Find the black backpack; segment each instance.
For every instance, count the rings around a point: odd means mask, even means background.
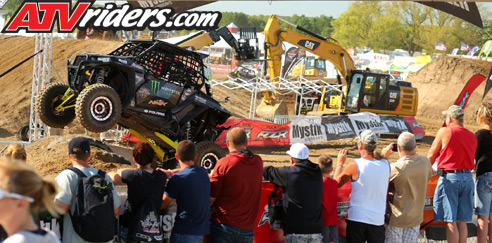
[[[140,207],[136,212],[133,218],[129,227],[129,232],[128,239],[132,242],[163,242],[163,234],[162,225],[160,217],[160,210],[157,210],[149,194],[144,203]]]
[[[81,171],[74,167],[67,168],[74,172],[80,177],[75,195],[74,205],[73,206],[74,210],[70,212],[73,227],[76,233],[84,240],[90,242],[104,242],[112,240],[116,234],[117,220],[114,215],[113,194],[112,190],[113,190],[112,184],[106,181],[105,178],[106,172],[99,170],[97,174],[88,177]]]

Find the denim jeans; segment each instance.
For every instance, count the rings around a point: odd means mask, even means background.
[[[189,235],[172,233],[171,236],[170,243],[202,243],[204,238],[204,236],[202,235]]]
[[[475,210],[477,215],[487,215],[487,216],[492,214],[492,172],[487,172],[477,177],[476,183],[475,206]]]
[[[449,173],[440,177],[435,190],[434,201],[434,220],[437,221],[451,222],[462,221],[471,221],[473,213],[473,201],[474,185],[472,173]]]
[[[213,221],[211,232],[211,242],[214,243],[244,243],[252,243],[254,236],[254,231],[247,230],[225,224],[220,224]]]

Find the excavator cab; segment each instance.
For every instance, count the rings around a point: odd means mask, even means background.
[[[388,74],[376,73],[365,71],[354,71],[350,79],[349,87],[345,101],[345,111],[349,113],[354,113],[367,111],[379,114],[415,116],[417,109],[418,94],[416,89],[411,87],[411,83],[405,82],[398,82],[397,85],[390,85],[390,77]]]
[[[326,74],[326,60],[318,57],[310,56],[306,57],[305,74],[306,77],[311,77],[322,78],[327,75]]]

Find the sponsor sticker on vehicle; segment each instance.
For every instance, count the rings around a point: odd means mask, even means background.
[[[141,88],[138,92],[139,97],[143,98],[147,98],[150,94],[150,90],[146,88]]]
[[[151,100],[147,103],[150,105],[166,106],[168,102],[166,102],[163,100]]]

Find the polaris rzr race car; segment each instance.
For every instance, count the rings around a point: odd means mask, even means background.
[[[71,123],[76,116],[84,128],[93,132],[103,132],[112,128],[117,124],[129,129],[139,139],[150,143],[154,148],[160,161],[167,162],[174,160],[174,151],[178,141],[188,139],[196,142],[198,155],[197,164],[212,169],[217,160],[224,155],[222,149],[213,142],[222,131],[228,128],[220,127],[232,114],[212,98],[211,88],[207,82],[212,73],[203,63],[199,54],[162,41],[133,40],[125,43],[107,55],[89,53],[77,55],[72,62],[68,61],[68,85],[57,83],[50,84],[41,92],[36,101],[36,111],[43,122],[52,127],[61,128]]]

